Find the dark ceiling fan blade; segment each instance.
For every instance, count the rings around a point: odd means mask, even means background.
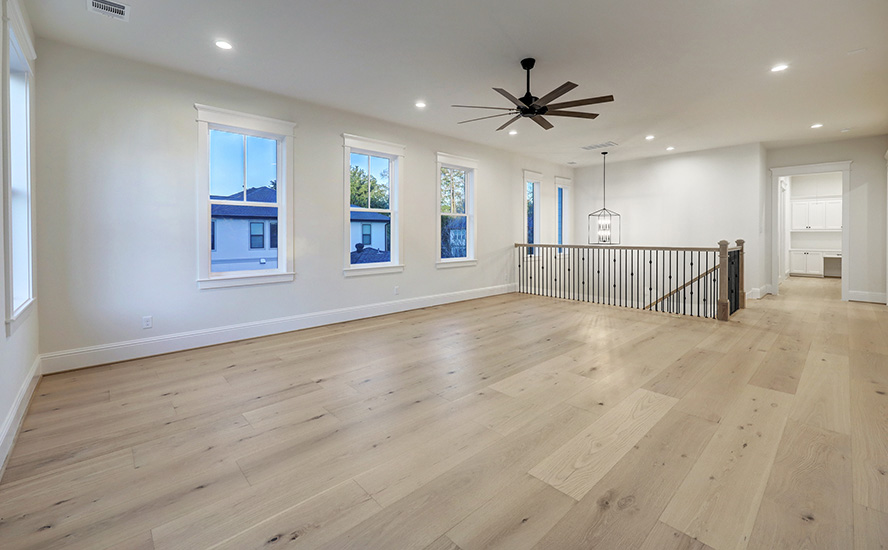
[[[592,119],[598,118],[599,114],[595,113],[576,112],[570,111],[562,111],[558,110],[554,111],[551,110],[546,113],[546,116],[559,116],[579,118]]]
[[[521,115],[516,115],[516,116],[508,121],[497,129],[497,131],[499,131],[504,129],[519,119],[522,118]]]
[[[534,105],[538,107],[546,106],[551,101],[561,96],[577,87],[578,85],[569,81],[562,85],[535,101]]]
[[[496,91],[505,97],[519,108],[523,108],[528,107],[524,103],[514,96],[507,91],[501,88],[492,88]]]
[[[514,110],[514,108],[494,107],[482,106],[460,105],[451,105],[451,107],[464,108],[487,109],[497,110],[512,111]]]
[[[596,104],[614,101],[614,97],[611,95],[597,97],[570,101],[552,104],[547,106],[552,110]]]
[[[492,118],[510,115],[511,113],[501,113],[503,114],[499,114],[487,116],[476,118],[471,119],[458,122],[458,124],[462,124],[464,123],[482,120]]]
[[[537,115],[530,118],[544,129],[548,130],[554,127],[551,123],[541,116]]]

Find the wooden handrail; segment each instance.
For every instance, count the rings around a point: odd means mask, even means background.
[[[720,251],[718,247],[658,247],[607,245],[575,245],[553,244],[539,244],[515,243],[514,248],[562,248],[585,249],[600,249],[605,250],[610,249],[633,250],[658,251],[671,251],[716,252]]]
[[[702,278],[710,274],[719,269],[718,264],[710,269],[703,273],[699,275],[690,281],[668,293],[657,300],[646,306],[644,309],[650,309],[654,306],[671,296],[679,292],[683,289],[697,281]]]

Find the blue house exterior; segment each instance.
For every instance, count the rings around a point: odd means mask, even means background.
[[[352,209],[350,214],[350,240],[352,247],[350,255],[352,264],[388,262],[391,260],[391,254],[390,217],[382,213],[356,210]],[[359,207],[352,205],[353,209]]]

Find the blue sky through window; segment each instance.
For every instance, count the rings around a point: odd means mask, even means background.
[[[277,144],[275,140],[210,129],[210,194],[212,198],[225,198],[242,191],[247,188],[269,187],[272,181],[277,179]]]

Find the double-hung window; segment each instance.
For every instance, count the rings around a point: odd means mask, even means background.
[[[200,288],[210,288],[290,281],[294,279],[292,254],[288,239],[292,226],[292,190],[290,161],[294,123],[199,105],[194,105],[198,112],[199,137],[198,218],[199,267],[198,280]]]
[[[8,44],[8,59],[3,62],[3,91],[8,109],[1,115],[7,140],[3,140],[3,177],[4,231],[6,258],[5,272],[6,288],[6,318],[7,334],[11,333],[19,323],[25,319],[35,299],[33,277],[31,169],[30,145],[31,133],[30,101],[32,77],[31,62],[35,57],[30,38],[16,3],[9,1],[4,12],[8,9],[9,21],[3,35]]]
[[[438,180],[438,210],[437,217],[438,253],[438,267],[446,267],[460,265],[473,265],[475,257],[475,236],[474,191],[477,168],[477,161],[438,152],[437,158]]]
[[[403,270],[401,263],[399,220],[399,186],[405,146],[344,134],[345,164],[346,168],[344,180],[346,201],[345,208],[345,275],[350,276],[374,273],[398,272]]]

